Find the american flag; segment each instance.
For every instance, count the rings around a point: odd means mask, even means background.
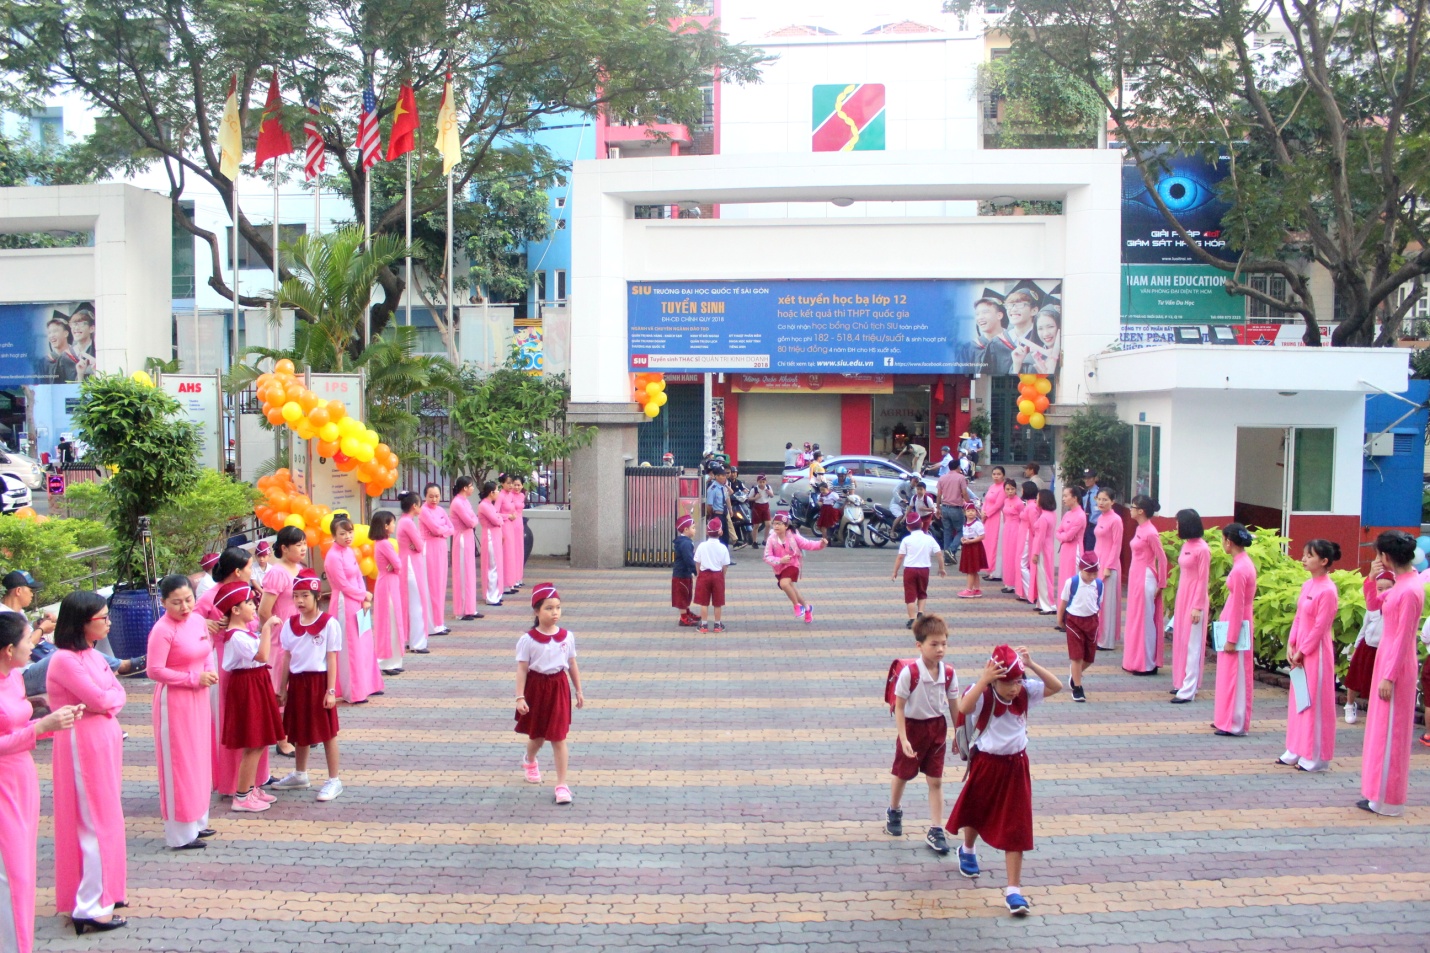
[[[305,122],[306,144],[305,178],[310,181],[316,179],[325,169],[325,154],[324,143],[317,124],[321,115],[317,98],[313,98],[307,101],[308,118]]]
[[[361,167],[366,170],[381,159],[380,139],[376,111],[376,101],[370,80],[363,93],[362,106],[359,122],[356,144],[360,152]]]

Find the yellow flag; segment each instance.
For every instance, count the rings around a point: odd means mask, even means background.
[[[242,130],[236,93],[236,74],[232,79],[221,120],[218,135],[220,150],[220,172],[232,182],[237,179],[242,155]]]
[[[461,140],[455,108],[452,99],[452,88],[449,76],[444,86],[443,98],[437,117],[437,127],[436,148],[443,158],[443,174],[448,175],[460,159],[461,153]]]

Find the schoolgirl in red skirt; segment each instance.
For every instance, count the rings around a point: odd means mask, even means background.
[[[337,653],[343,648],[343,626],[329,613],[319,611],[317,601],[322,582],[313,570],[304,568],[293,582],[292,593],[296,614],[285,621],[281,629],[281,643],[287,654],[286,666],[280,681],[280,703],[283,707],[283,724],[288,739],[295,747],[295,770],[273,786],[280,790],[307,789],[310,785],[307,769],[310,746],[323,744],[329,776],[315,799],[328,802],[340,795],[344,788],[340,778],[339,723],[336,709]]]
[[[1378,647],[1383,629],[1381,598],[1394,584],[1395,574],[1384,568],[1378,555],[1373,561],[1371,575],[1362,583],[1366,609],[1362,626],[1353,645],[1348,651],[1351,661],[1342,683],[1346,690],[1345,721],[1349,724],[1356,723],[1358,711],[1357,697],[1368,697],[1373,687],[1373,675]]]
[[[217,591],[213,607],[222,617],[222,669],[228,673],[227,685],[222,695],[221,744],[226,748],[242,751],[238,764],[231,810],[238,812],[260,812],[268,810],[275,798],[254,785],[259,759],[269,746],[284,736],[268,663],[271,644],[278,620],[271,618],[261,631],[254,632],[257,613],[256,592],[248,581],[225,582]]]
[[[551,743],[557,774],[557,784],[554,791],[555,803],[564,805],[572,803],[572,793],[567,783],[568,754],[566,741],[571,721],[571,698],[574,685],[576,708],[584,706],[577,663],[574,635],[560,626],[561,604],[559,593],[552,583],[541,583],[533,588],[530,602],[535,613],[534,626],[519,638],[516,648],[517,669],[515,731],[529,736],[522,765],[526,782],[533,783],[542,781],[536,756],[545,742]]]
[[[967,585],[965,590],[959,594],[960,598],[978,598],[982,596],[980,581],[980,573],[989,566],[984,546],[985,527],[977,506],[970,502],[964,506],[964,522],[960,550],[959,571],[967,576]]]
[[[964,840],[958,851],[960,874],[975,879],[980,873],[975,845],[980,836],[992,847],[1005,851],[1008,881],[1005,893],[1005,905],[1014,916],[1027,916],[1029,902],[1021,895],[1021,873],[1023,853],[1034,848],[1030,770],[1026,753],[1027,739],[1026,715],[1029,708],[1061,690],[1061,681],[1052,673],[1032,661],[1027,649],[997,645],[977,682],[959,699],[958,711],[975,732],[965,783],[946,826],[951,831],[961,832]]]

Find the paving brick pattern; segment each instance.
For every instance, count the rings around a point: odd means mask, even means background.
[[[1430,948],[1430,754],[1417,745],[1408,815],[1388,820],[1357,811],[1361,725],[1340,727],[1334,770],[1313,776],[1270,765],[1282,749],[1286,693],[1260,686],[1250,738],[1212,736],[1210,692],[1186,707],[1166,704],[1169,679],[1129,677],[1106,655],[1088,676],[1089,705],[1059,695],[1033,714],[1031,745],[1038,848],[1026,858],[1024,884],[1034,915],[1014,922],[1001,905],[1002,855],[983,848],[984,878],[974,885],[922,844],[926,800],[921,780],[909,786],[903,839],[881,832],[894,730],[881,696],[888,660],[913,653],[888,550],[812,553],[802,585],[817,609],[814,625],[799,624],[755,554],[736,554],[723,635],[674,627],[666,571],[573,571],[566,563],[533,563],[528,580],[553,579],[565,594],[567,625],[576,633],[589,708],[577,713],[571,739],[574,806],[553,805],[551,755],[542,755],[547,784],[523,784],[511,712],[514,640],[530,621],[523,596],[434,642],[369,705],[342,708],[345,795],[328,805],[289,791],[263,816],[214,814],[219,834],[202,853],[162,849],[146,681],[130,680],[124,791],[129,830],[131,926],[111,934],[75,939],[63,918],[41,917],[36,949],[205,951],[554,949],[820,953],[935,950],[1200,951],[1419,951]],[[962,578],[934,579],[931,605],[952,621],[951,658],[967,684],[998,641],[1029,645],[1036,659],[1063,671],[1063,636],[994,586],[982,601],[955,600]],[[52,911],[49,819],[42,831],[40,912]],[[945,811],[956,797],[960,772],[950,766]]]

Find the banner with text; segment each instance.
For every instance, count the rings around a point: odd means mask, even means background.
[[[632,371],[765,371],[781,373],[907,373],[1000,374],[1056,372],[1061,354],[1061,282],[1053,279],[960,280],[889,279],[885,280],[675,281],[628,283],[629,366]]]
[[[0,304],[0,386],[79,383],[96,371],[95,333],[95,307],[89,302]]]
[[[1245,321],[1245,299],[1225,293],[1224,284],[1229,274],[1211,266],[1197,265],[1122,265],[1122,315],[1123,324],[1235,324]]]
[[[740,393],[813,393],[888,394],[893,392],[893,374],[735,374],[731,385]]]
[[[179,401],[182,415],[198,428],[200,436],[200,466],[223,473],[225,463],[221,438],[222,410],[222,394],[219,377],[215,375],[187,375],[160,373],[159,387]]]

